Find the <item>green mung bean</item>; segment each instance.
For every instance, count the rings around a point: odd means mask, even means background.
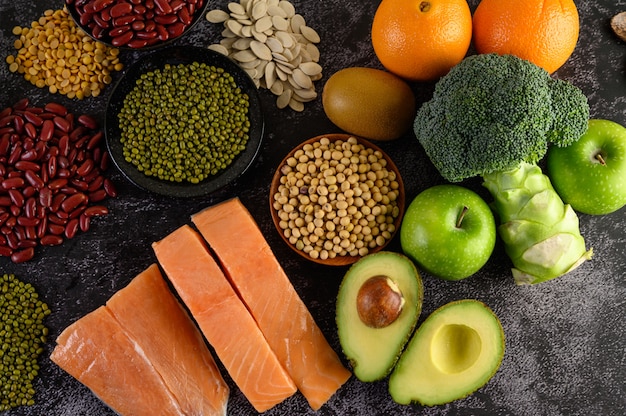
[[[45,344],[48,331],[42,320],[51,313],[47,305],[39,299],[39,295],[31,284],[22,282],[12,274],[4,274],[0,279],[0,316],[2,320],[0,324],[0,412],[19,406],[34,404],[35,391],[33,387],[33,382],[39,371],[37,359],[44,350],[41,344]]]
[[[249,98],[237,85],[231,74],[222,68],[195,62],[191,64],[166,65],[162,68],[141,75],[132,91],[126,96],[121,110],[118,115],[124,159],[146,175],[167,181],[197,183],[218,174],[230,165],[245,148],[249,138],[250,123],[248,118]]]

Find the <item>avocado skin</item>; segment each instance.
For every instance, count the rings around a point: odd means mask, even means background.
[[[344,276],[339,289],[336,306],[336,320],[339,338],[344,355],[350,363],[356,378],[365,382],[380,380],[390,373],[415,327],[421,311],[423,299],[423,284],[418,271],[413,262],[403,254],[387,251],[382,251],[365,256],[350,267]],[[359,319],[356,304],[356,296],[362,284],[370,278],[377,275],[384,275],[389,277],[396,283],[403,295],[405,302],[402,312],[395,322],[385,328],[370,328]]]

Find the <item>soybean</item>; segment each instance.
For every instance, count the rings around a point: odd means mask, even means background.
[[[24,405],[33,405],[35,392],[33,382],[39,371],[38,358],[44,350],[43,346],[47,340],[48,330],[43,321],[51,312],[46,303],[42,301],[33,286],[20,280],[12,274],[4,274],[0,279],[0,412]]]
[[[39,88],[47,88],[51,94],[58,93],[71,98],[81,99],[99,96],[106,85],[112,83],[112,73],[124,69],[119,59],[119,49],[109,47],[92,39],[76,25],[64,8],[59,10],[46,10],[40,19],[25,27],[15,26],[11,32],[18,37],[14,43],[17,54],[7,56],[6,61],[11,72],[23,74],[25,79]]]
[[[142,74],[131,92],[125,97],[122,108],[118,115],[124,159],[146,175],[166,181],[196,184],[225,170],[246,147],[249,138],[250,122],[248,118],[249,98],[237,85],[232,75],[220,67],[195,62],[190,64],[164,65],[163,69],[159,69]]]
[[[284,235],[295,247],[315,259],[326,259],[341,256],[364,256],[371,250],[386,244],[395,232],[395,221],[400,214],[398,199],[401,185],[395,171],[389,168],[382,152],[363,145],[354,136],[344,140],[332,140],[324,137],[319,140],[306,144],[287,159],[281,169],[280,183],[273,197],[273,207],[277,212]]]

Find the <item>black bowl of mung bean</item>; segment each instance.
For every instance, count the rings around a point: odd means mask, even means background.
[[[346,134],[328,134],[315,137],[305,141],[291,151],[282,161],[275,173],[271,184],[269,200],[271,213],[275,226],[285,243],[301,256],[316,263],[334,266],[350,265],[364,256],[383,250],[393,238],[400,226],[405,206],[404,185],[396,165],[380,148],[364,139]]]
[[[134,50],[146,50],[169,45],[191,30],[205,14],[208,4],[208,0],[65,0],[65,6],[77,26],[93,39],[116,48]]]
[[[105,118],[105,135],[111,159],[129,181],[141,188],[158,194],[175,197],[195,197],[209,194],[227,185],[245,172],[257,156],[264,131],[264,120],[257,88],[247,73],[226,56],[203,47],[183,46],[162,49],[148,53],[126,69],[111,93]]]

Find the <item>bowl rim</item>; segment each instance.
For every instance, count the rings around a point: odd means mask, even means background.
[[[126,51],[149,51],[169,46],[178,40],[182,38],[196,27],[205,15],[209,4],[209,0],[204,0],[203,5],[195,11],[192,21],[179,36],[165,40],[167,41],[160,42],[140,48],[133,48],[125,45],[115,46],[110,42],[111,39],[108,35],[101,39],[96,38],[93,34],[91,30],[80,23],[80,19],[74,3],[70,4],[63,2],[71,18],[77,27],[95,41],[102,43],[108,47]]]
[[[249,169],[259,153],[263,139],[265,127],[261,100],[257,88],[249,74],[228,57],[207,48],[188,45],[184,46],[173,46],[153,51],[144,55],[124,70],[108,98],[104,122],[105,141],[110,158],[125,178],[139,188],[161,195],[173,197],[195,197],[208,195],[224,187],[239,177]],[[125,97],[134,87],[136,79],[143,73],[162,68],[167,64],[190,64],[194,62],[202,62],[223,68],[234,77],[237,84],[248,96],[250,102],[248,116],[250,123],[249,137],[245,150],[238,154],[231,164],[224,170],[196,184],[168,181],[148,176],[124,159],[122,152],[121,133],[118,123],[118,115]]]
[[[343,140],[353,137],[361,144],[365,146],[381,152],[387,163],[387,168],[395,172],[399,185],[399,189],[397,203],[399,210],[399,216],[394,220],[395,229],[391,236],[384,244],[368,251],[368,255],[384,250],[393,239],[399,230],[404,213],[406,202],[406,198],[403,179],[397,166],[388,154],[378,146],[365,138],[351,134],[343,133],[330,133],[328,134],[323,134],[312,137],[302,142],[290,150],[277,167],[272,178],[269,193],[269,206],[271,215],[275,228],[283,241],[295,252],[302,257],[318,264],[330,266],[348,266],[356,262],[364,256],[337,256],[333,258],[325,259],[313,258],[303,251],[296,248],[285,236],[279,225],[280,220],[277,211],[274,207],[274,196],[278,189],[280,179],[282,176],[281,168],[285,165],[287,160],[294,155],[296,151],[300,149],[307,144],[317,142],[323,138],[327,138],[332,141]]]

